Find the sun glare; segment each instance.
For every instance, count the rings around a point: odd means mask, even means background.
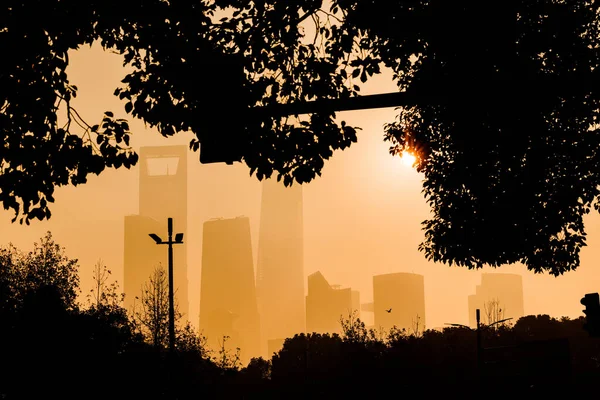
[[[412,167],[414,164],[416,160],[416,157],[412,154],[408,152],[404,151],[401,155],[400,157],[402,161],[403,164],[409,167]]]

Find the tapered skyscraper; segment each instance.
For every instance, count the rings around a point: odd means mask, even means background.
[[[303,209],[302,186],[298,184],[286,187],[275,179],[269,179],[263,182],[258,248],[257,275],[257,290],[261,320],[262,348],[265,353],[268,340],[286,338],[305,331],[303,247]]]
[[[242,363],[247,363],[251,357],[260,356],[260,327],[255,288],[254,271],[249,219],[245,216],[231,219],[218,219],[206,221],[203,227],[200,314],[200,328],[207,341],[208,347],[216,353],[220,350],[224,336],[228,337],[224,347],[230,350],[240,347]]]
[[[141,298],[144,285],[148,283],[150,277],[155,269],[160,265],[166,271],[168,267],[168,255],[163,246],[157,246],[153,239],[148,236],[148,233],[162,232],[165,224],[162,224],[152,218],[138,215],[130,215],[124,217],[124,306],[129,311],[140,311],[141,303]]]
[[[135,297],[141,294],[141,282],[147,282],[154,268],[160,263],[164,269],[168,270],[167,247],[155,244],[148,234],[154,233],[167,241],[167,218],[173,218],[174,233],[184,233],[184,243],[173,247],[174,285],[178,309],[184,322],[189,318],[188,307],[187,252],[186,244],[187,224],[187,146],[162,146],[144,147],[140,148],[139,203],[139,215],[125,217],[124,282],[126,305],[130,308]]]

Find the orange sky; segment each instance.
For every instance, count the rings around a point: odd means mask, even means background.
[[[325,166],[322,176],[304,187],[305,275],[320,270],[329,282],[359,290],[362,302],[372,301],[372,275],[393,272],[414,272],[425,276],[426,310],[427,328],[438,327],[447,322],[468,324],[467,297],[479,282],[481,271],[473,271],[427,262],[416,248],[423,238],[420,223],[428,217],[428,208],[421,193],[421,176],[388,153],[388,144],[383,141],[383,125],[395,117],[394,109],[339,113],[340,118],[362,127],[358,142],[346,151],[336,153]],[[51,221],[33,222],[31,226],[11,224],[12,212],[1,210],[0,215],[0,245],[11,243],[27,251],[49,229],[57,241],[66,248],[69,256],[80,260],[82,288],[85,294],[91,287],[93,264],[101,257],[113,272],[113,276],[122,282],[123,266],[123,216],[138,213],[138,167],[131,169],[107,170],[99,177],[92,176],[86,186],[58,188]],[[246,165],[200,165],[197,153],[189,153],[188,222],[190,321],[195,324],[199,307],[201,227],[205,220],[215,217],[249,216],[252,226],[254,256],[256,260],[260,200],[260,182],[249,175]],[[577,270],[557,278],[546,275],[536,275],[519,266],[503,266],[497,271],[523,274],[526,313],[576,317],[582,315],[579,301],[583,294],[600,290],[600,270],[597,264],[600,241],[599,216],[593,215],[587,217],[588,245],[581,253],[582,266]],[[99,47],[85,47],[70,56],[71,65],[68,71],[71,82],[80,88],[74,105],[89,123],[98,123],[104,111],[112,109],[117,117],[127,118],[123,106],[112,93],[125,73],[118,55],[103,52]],[[146,129],[141,121],[131,120],[132,146],[189,144],[190,135],[180,134],[168,139],[162,138],[155,129]],[[362,93],[392,92],[395,86],[384,77],[377,77]]]

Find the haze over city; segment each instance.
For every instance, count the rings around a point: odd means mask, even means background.
[[[467,298],[480,282],[482,272],[516,273],[523,276],[524,314],[578,317],[582,314],[579,300],[584,293],[597,291],[600,278],[598,260],[600,252],[600,219],[595,211],[585,217],[588,246],[581,252],[581,266],[575,271],[556,277],[527,271],[521,265],[503,266],[495,271],[488,267],[478,271],[429,262],[416,248],[423,238],[420,222],[428,218],[428,207],[421,193],[421,176],[401,159],[388,154],[389,144],[383,141],[383,124],[394,119],[395,112],[392,108],[338,113],[338,117],[362,128],[358,133],[358,142],[345,151],[337,151],[325,165],[322,176],[303,186],[305,292],[307,276],[319,270],[329,282],[360,291],[361,304],[373,301],[373,275],[406,272],[424,275],[425,305],[428,328],[440,327],[447,323],[469,324]],[[12,211],[1,211],[0,243],[11,243],[25,251],[49,230],[60,245],[65,246],[68,256],[79,259],[82,291],[84,295],[91,289],[93,265],[101,258],[123,288],[123,258],[124,216],[139,213],[139,165],[130,169],[108,170],[81,186],[57,188],[50,221],[33,221],[30,227],[11,222]],[[200,298],[202,231],[203,223],[212,218],[229,218],[244,216],[249,217],[254,263],[256,269],[261,197],[261,185],[244,164],[199,164],[198,153],[188,151],[187,245],[188,261],[189,322],[197,326]],[[120,57],[93,46],[71,52],[68,70],[71,82],[79,87],[79,95],[72,103],[87,121],[96,121],[106,109],[114,111],[117,117],[126,117],[123,106],[112,93],[125,73]],[[156,130],[145,128],[141,121],[130,119],[133,147],[137,152],[142,146],[187,145],[192,135],[179,134],[165,140]],[[389,92],[395,90],[388,73],[371,79],[362,94]],[[180,221],[174,220],[175,232]],[[223,121],[223,129],[227,129],[227,121]]]
[[[0,279],[0,398],[185,399],[189,398],[256,399],[378,398],[418,393],[428,397],[478,397],[491,393],[502,396],[587,398],[598,391],[600,364],[600,2],[586,0],[485,2],[426,0],[175,1],[165,0],[78,2],[74,0],[14,1],[0,1]]]

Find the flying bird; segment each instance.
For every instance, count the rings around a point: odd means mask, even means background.
[[[385,310],[387,313],[391,313],[392,309],[392,308]]]

